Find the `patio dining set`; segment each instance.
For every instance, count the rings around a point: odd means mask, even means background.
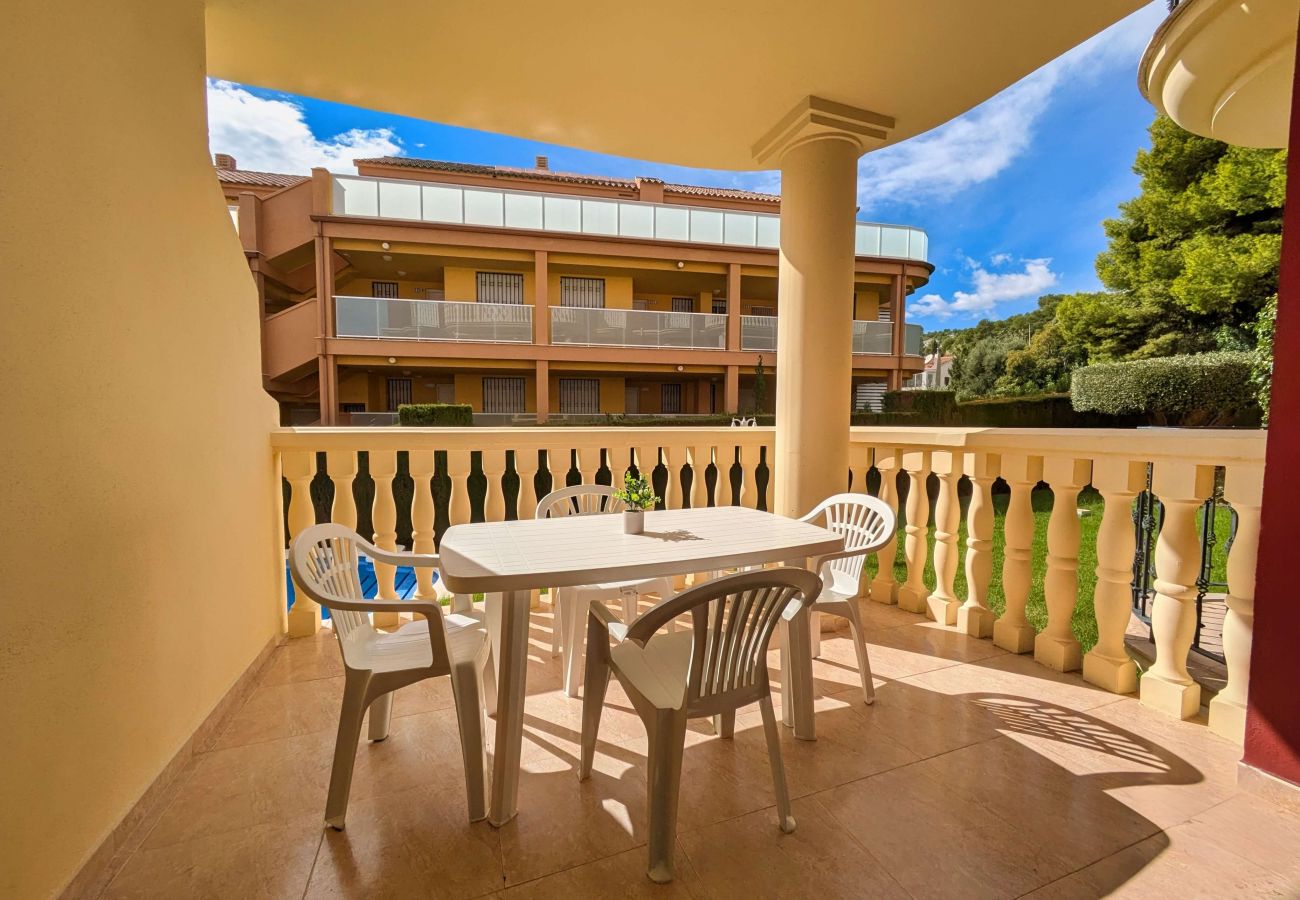
[[[857,600],[865,559],[893,537],[896,517],[885,503],[861,493],[834,494],[798,520],[740,506],[649,511],[639,533],[626,533],[621,521],[625,506],[611,486],[585,484],[555,490],[540,501],[533,519],[456,525],[444,532],[438,555],[385,552],[343,525],[324,524],[305,529],[291,543],[292,576],[304,594],[329,609],[347,673],[325,815],[327,826],[344,829],[352,774],[366,713],[370,741],[387,739],[394,691],[427,678],[449,677],[457,713],[470,820],[503,825],[516,816],[525,705],[530,605],[534,590],[547,589],[555,615],[551,652],[562,657],[565,695],[582,700],[580,780],[590,777],[609,678],[617,678],[647,731],[648,875],[654,882],[672,881],[677,812],[687,721],[710,718],[719,737],[732,738],[738,709],[758,704],[768,749],[780,830],[795,831],[769,682],[768,646],[779,631],[783,721],[799,739],[815,740],[812,663],[820,631],[811,627],[813,612],[846,618],[855,647],[864,703],[875,696]],[[378,564],[435,569],[439,596],[398,600],[365,598],[358,572],[362,555]],[[373,627],[370,613],[413,613],[413,620],[390,632]],[[495,717],[495,739],[489,765],[486,716]],[[678,576],[693,576],[693,586],[676,593]],[[654,598],[651,608],[637,615],[645,598]]]

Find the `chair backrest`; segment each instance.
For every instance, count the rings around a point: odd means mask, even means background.
[[[862,554],[833,560],[826,564],[833,581],[856,592],[866,559],[866,554],[882,548],[893,537],[896,529],[896,516],[888,505],[876,497],[861,493],[846,492],[834,495],[821,502],[805,519],[814,519],[820,514],[824,519],[824,527],[844,537],[845,550],[862,550]]]
[[[536,511],[536,519],[555,518],[573,515],[588,515],[620,512],[625,509],[625,504],[614,496],[616,489],[612,486],[596,484],[580,484],[559,489],[548,494],[539,501]]]
[[[746,572],[714,579],[686,591],[648,611],[629,626],[627,638],[645,645],[665,623],[688,612],[692,615],[694,643],[685,698],[689,715],[708,715],[755,701],[769,692],[767,652],[772,634],[782,618],[794,615],[802,605],[813,603],[821,589],[821,579],[805,569],[787,567]]]

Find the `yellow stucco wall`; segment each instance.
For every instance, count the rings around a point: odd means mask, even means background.
[[[197,0],[126,0],[111,4],[50,0],[9,16],[0,32],[0,61],[8,83],[30,86],[2,94],[0,139],[0,258],[6,274],[4,329],[0,329],[0,383],[5,385],[4,453],[0,453],[0,519],[7,531],[0,543],[0,735],[0,898],[37,898],[55,895],[126,814],[280,628],[281,611],[274,512],[279,491],[268,441],[277,408],[260,386],[258,299],[206,148],[203,4]],[[52,272],[66,285],[94,286],[89,292],[49,290]],[[86,384],[87,360],[106,375]]]

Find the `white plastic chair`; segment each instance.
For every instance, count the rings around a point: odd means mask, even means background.
[[[585,611],[593,602],[617,601],[621,603],[624,621],[630,620],[636,616],[641,596],[648,593],[657,593],[661,601],[671,599],[674,593],[671,578],[657,578],[601,583],[563,588],[552,588],[555,616],[552,637],[552,654],[562,653],[565,695],[575,698],[582,683],[584,654],[581,629]],[[556,490],[543,497],[537,506],[536,519],[556,518],[574,515],[614,514],[624,511],[626,505],[614,496],[616,489],[610,486],[595,484],[581,484]]]
[[[298,589],[329,610],[345,665],[346,677],[326,809],[326,824],[342,831],[363,718],[369,708],[369,739],[382,742],[388,735],[393,691],[430,677],[450,675],[459,724],[470,822],[487,816],[488,791],[483,713],[479,678],[488,697],[495,699],[495,679],[490,662],[490,647],[480,611],[444,612],[438,603],[425,600],[364,599],[358,575],[358,551],[378,562],[398,566],[437,568],[437,555],[383,552],[346,527],[323,523],[303,530],[291,544],[291,569]],[[419,618],[391,633],[380,632],[371,625],[370,611],[412,612]]]
[[[861,576],[867,557],[888,543],[896,528],[896,515],[882,500],[862,493],[841,493],[830,497],[820,503],[799,521],[808,522],[824,519],[824,527],[844,537],[844,550],[814,559],[813,566],[823,581],[819,598],[811,606],[811,612],[838,615],[848,620],[857,657],[865,704],[874,703],[875,695],[868,654],[859,613],[858,600]],[[781,658],[781,673],[789,672],[788,654],[783,642]],[[814,634],[818,642],[813,655],[819,655],[820,647],[819,635]]]
[[[767,742],[780,828],[787,834],[795,830],[771,698],[766,652],[774,629],[816,598],[822,584],[814,573],[794,567],[734,574],[690,588],[624,626],[603,603],[592,603],[588,619],[586,676],[579,779],[590,777],[603,704],[611,671],[617,677],[646,727],[648,739],[647,778],[649,818],[649,877],[658,884],[672,880],[677,811],[686,726],[690,718],[721,717],[733,722],[737,708],[758,702]],[[690,612],[694,626],[688,631],[656,632],[674,617]]]

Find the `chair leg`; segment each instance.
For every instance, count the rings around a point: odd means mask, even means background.
[[[773,779],[780,828],[785,833],[792,833],[795,829],[796,825],[792,812],[791,805],[780,748],[780,739],[769,693],[760,699],[759,703],[763,721]]]
[[[477,660],[453,665],[450,672],[459,729],[465,776],[469,821],[474,822],[487,818],[488,809],[488,787],[486,746],[484,738],[485,719],[478,688],[480,664]]]
[[[673,856],[677,826],[678,803],[686,726],[686,715],[680,710],[657,710],[654,716],[647,721],[649,751],[647,767],[647,780],[649,823],[648,847],[649,858],[648,877],[656,883],[667,883],[673,879]]]
[[[635,591],[621,591],[621,605],[623,617],[623,621],[630,623],[637,617],[639,610],[639,594]]]
[[[600,721],[610,675],[608,646],[609,638],[607,630],[593,617],[589,616],[587,633],[588,649],[586,656],[586,680],[583,702],[579,779],[584,780],[590,777],[593,765]]]
[[[485,713],[495,713],[498,700],[496,670],[496,666],[490,641],[484,641],[484,645],[476,657],[476,666],[480,680],[480,702]]]
[[[864,698],[864,702],[868,705],[874,704],[875,694],[874,684],[864,635],[856,600],[849,600],[846,607],[845,618],[849,621],[851,636],[857,657]]]
[[[584,642],[582,638],[582,631],[589,608],[589,602],[579,602],[581,598],[576,595],[569,595],[562,606],[564,613],[564,628],[562,654],[562,661],[564,669],[564,694],[570,698],[577,698],[583,682]]]
[[[389,733],[393,692],[387,692],[374,699],[369,708],[369,721],[368,734],[369,740],[377,742],[385,740]]]
[[[822,633],[821,630],[821,613],[814,610],[809,612],[809,623],[811,639],[811,652],[814,659],[820,658],[821,654]]]
[[[558,656],[562,648],[563,623],[561,588],[550,588],[552,620],[552,630],[551,653],[552,657]]]
[[[501,638],[503,593],[486,593],[484,603],[484,618],[489,640],[490,664],[492,668],[493,686],[498,680],[501,655]],[[486,709],[488,714],[495,716],[497,712],[496,691],[492,690],[490,698],[485,691]]]
[[[368,673],[354,675],[350,673],[346,680],[337,734],[325,816],[327,825],[338,830],[344,829],[353,770],[363,721],[366,711],[366,695],[370,679]]]
[[[792,669],[792,661],[790,651],[790,629],[788,623],[783,619],[778,627],[779,645],[779,681],[782,700],[782,722],[787,726],[792,726],[794,722],[792,710],[793,702]]]
[[[736,710],[730,710],[714,716],[714,727],[715,731],[721,738],[728,739],[734,738],[734,730],[736,715]]]

